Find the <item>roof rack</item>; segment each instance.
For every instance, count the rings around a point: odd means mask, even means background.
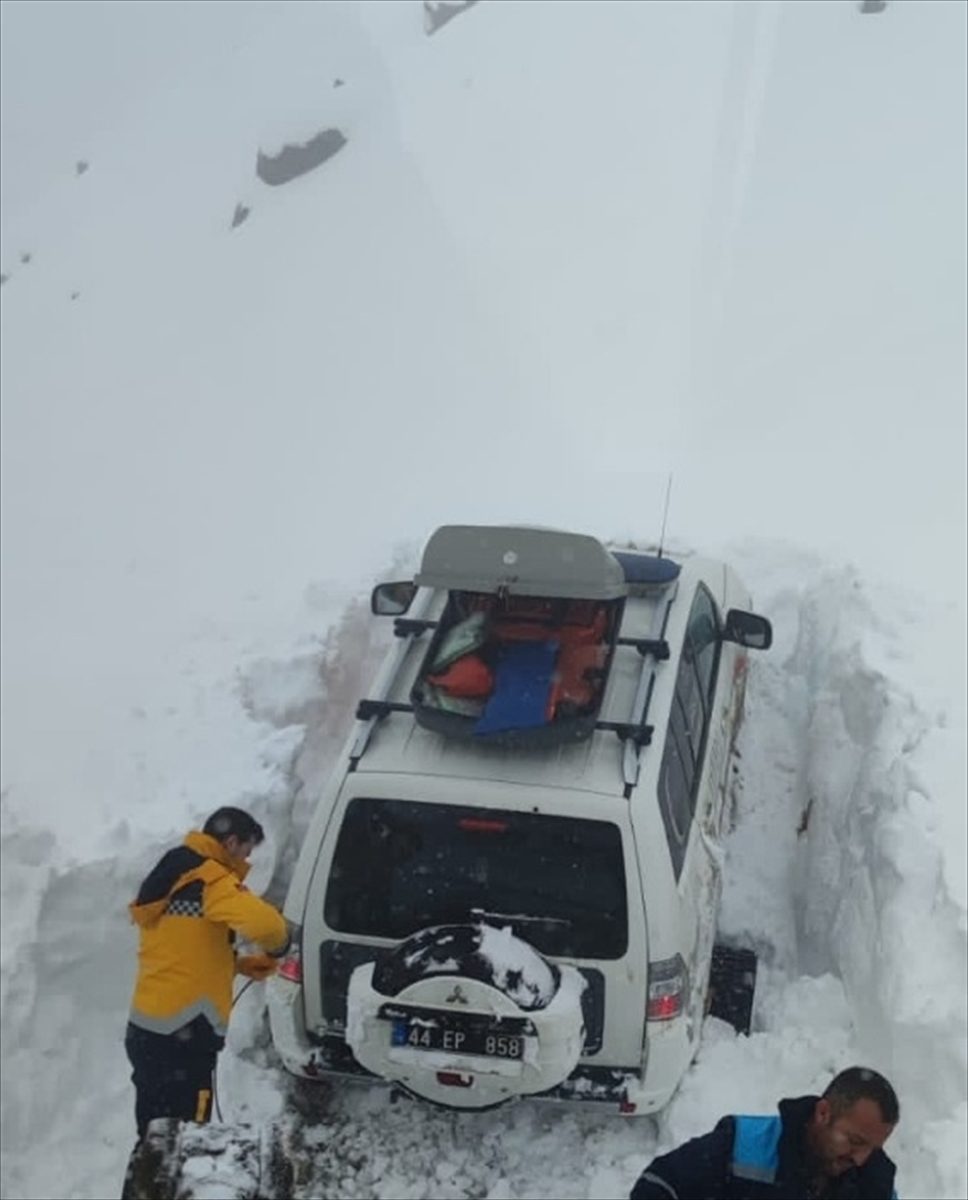
[[[649,638],[617,637],[616,646],[633,648],[643,657],[641,672],[628,720],[598,719],[594,725],[594,730],[614,732],[624,743],[623,764],[624,791],[627,798],[639,780],[641,750],[650,744],[655,728],[646,721],[658,666],[670,657],[670,648],[664,636],[669,612],[678,586],[674,578],[660,586]],[[375,697],[360,700],[355,716],[362,724],[350,752],[350,770],[355,769],[367,746],[376,724],[393,713],[413,714],[414,706],[410,703],[389,700],[412,642],[437,626],[439,622],[420,617],[395,619],[394,632],[401,640],[389,662],[385,666],[374,687]],[[418,594],[419,611],[425,611],[432,590],[422,588]]]
[[[641,749],[650,744],[654,728],[646,721],[658,666],[671,656],[665,634],[670,608],[677,592],[680,564],[663,556],[607,549],[593,538],[547,530],[450,526],[439,529],[428,544],[417,581],[418,589],[410,616],[394,619],[394,634],[401,640],[375,680],[372,698],[360,700],[355,714],[360,726],[350,751],[349,770],[354,770],[366,749],[376,723],[393,713],[414,713],[414,705],[390,700],[413,642],[440,625],[425,615],[436,589],[463,589],[472,584],[489,590],[498,584],[521,594],[572,594],[577,586],[584,599],[587,593],[613,598],[645,589],[655,605],[648,637],[616,637],[614,646],[634,648],[644,660],[628,720],[599,719],[593,729],[614,732],[624,743],[622,771],[626,798],[639,780]],[[525,579],[521,578],[519,556],[529,560]],[[565,578],[569,569],[575,571],[582,584]]]

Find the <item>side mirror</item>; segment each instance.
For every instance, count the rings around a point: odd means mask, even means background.
[[[770,622],[762,616],[739,609],[730,609],[726,614],[724,630],[722,636],[724,641],[732,642],[749,648],[766,650],[772,645],[772,628]]]
[[[374,615],[398,616],[407,612],[413,600],[417,590],[417,585],[411,581],[398,581],[379,584],[371,592],[371,610]]]

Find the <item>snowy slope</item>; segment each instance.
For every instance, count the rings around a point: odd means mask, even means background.
[[[2,509],[2,799],[3,1195],[113,1195],[133,1135],[132,1098],[121,1043],[136,943],[124,907],[154,856],[220,802],[249,804],[271,831],[254,877],[278,897],[313,796],[383,643],[359,601],[441,522],[527,520],[620,537],[655,538],[667,472],[674,471],[672,538],[735,560],[777,630],[777,646],[755,668],[723,923],[757,940],[767,965],[750,1040],[711,1024],[697,1067],[660,1120],[627,1123],[524,1106],[480,1118],[449,1117],[356,1091],[333,1099],[320,1167],[327,1195],[621,1196],[653,1150],[705,1129],[726,1109],[759,1109],[859,1059],[883,1067],[898,1084],[904,1119],[892,1142],[903,1196],[966,1195],[965,545],[965,5],[921,2],[862,19],[854,4],[476,4],[428,38],[418,1],[364,4],[5,4],[2,10]],[[242,1000],[219,1076],[225,1116],[268,1118],[284,1103],[253,987]],[[255,179],[255,154],[333,126],[349,140],[321,169],[279,189]]]

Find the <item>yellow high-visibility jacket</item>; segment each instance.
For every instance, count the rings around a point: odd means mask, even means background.
[[[142,883],[137,898],[129,907],[132,919],[140,928],[139,963],[129,1021],[144,1029],[161,1034],[172,1034],[200,1015],[205,1017],[218,1037],[224,1039],[231,1011],[233,982],[236,970],[235,934],[255,943],[270,954],[282,954],[289,943],[286,923],[277,909],[243,887],[249,864],[232,858],[217,839],[193,830],[180,846],[166,853]]]

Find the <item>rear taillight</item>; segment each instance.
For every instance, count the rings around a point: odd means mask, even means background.
[[[293,926],[291,930],[291,943],[289,948],[279,965],[277,973],[279,977],[293,983],[302,984],[301,928]]]
[[[680,1015],[684,1009],[688,985],[688,972],[681,956],[677,955],[673,958],[649,963],[649,982],[646,1018],[651,1021],[663,1021],[672,1019]]]

